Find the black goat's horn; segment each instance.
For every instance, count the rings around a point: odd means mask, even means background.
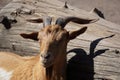
[[[48,16],[44,17],[43,18],[43,25],[44,27],[50,25],[51,25],[52,18]]]
[[[50,25],[51,25],[52,18],[48,16],[46,16],[42,18],[32,19],[27,19],[28,22],[37,23],[42,23],[43,21],[43,25],[44,27]]]
[[[79,24],[86,24],[95,22],[99,20],[100,19],[86,19],[75,17],[68,17],[64,18],[59,18],[56,20],[56,24],[61,26],[62,28],[66,27],[64,26],[71,21]]]

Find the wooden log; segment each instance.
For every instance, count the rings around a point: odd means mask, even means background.
[[[74,40],[70,41],[68,45],[68,54],[67,52],[68,63],[67,74],[68,80],[119,80],[120,78],[120,42],[120,25],[115,24],[100,18],[93,14],[77,8],[70,6],[70,4],[68,8],[64,8],[64,3],[61,2],[56,0],[50,0],[52,1],[46,0],[34,0],[36,1],[30,0],[14,0],[0,10],[0,14],[2,17],[2,15],[6,16],[10,19],[13,18],[17,20],[17,23],[10,25],[13,27],[7,31],[1,23],[0,25],[0,51],[8,51],[13,52],[22,56],[31,55],[35,55],[41,52],[39,50],[39,45],[37,41],[23,39],[19,34],[22,33],[28,33],[32,32],[37,31],[43,27],[42,24],[43,26],[42,22],[41,24],[30,23],[26,21],[26,19],[35,18],[42,17],[40,16],[47,15],[52,16],[54,20],[55,21],[57,17],[64,16],[74,16],[84,18],[94,19],[95,18],[99,18],[98,22],[86,25],[81,25],[70,22],[66,27],[67,30],[75,30],[80,28],[84,26],[88,26],[88,30],[83,34],[78,37]],[[30,11],[36,11],[32,14],[25,14],[29,12]]]

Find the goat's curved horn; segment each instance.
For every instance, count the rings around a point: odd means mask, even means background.
[[[44,27],[50,25],[51,25],[52,18],[48,16],[46,16],[42,18],[32,19],[27,19],[26,21],[34,23],[42,23],[43,21],[43,25]]]
[[[64,18],[59,18],[56,20],[56,24],[61,26],[62,28],[66,27],[64,26],[71,21],[79,24],[86,24],[95,22],[99,20],[100,19],[86,19],[75,17],[68,17]]]
[[[47,16],[43,18],[43,26],[45,27],[46,26],[51,25],[52,18],[48,16]]]

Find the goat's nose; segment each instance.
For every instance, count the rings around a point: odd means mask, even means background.
[[[50,58],[50,54],[41,54],[40,56],[43,58],[48,59]]]

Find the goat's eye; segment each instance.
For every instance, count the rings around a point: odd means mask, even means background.
[[[58,36],[58,38],[57,38],[59,42],[60,42],[66,39],[66,37],[67,39],[66,34],[61,34],[63,35]]]
[[[63,37],[60,37],[56,39],[56,43],[58,44],[62,42],[64,39]]]

